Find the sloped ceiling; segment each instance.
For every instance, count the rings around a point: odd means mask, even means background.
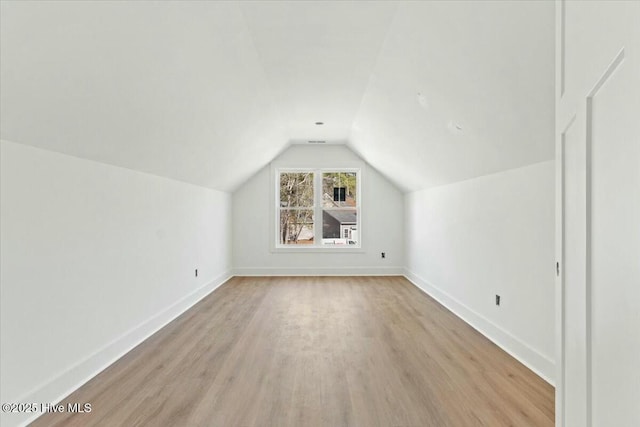
[[[350,137],[354,150],[366,157],[368,161],[405,190],[428,188],[551,159],[554,149],[554,10],[552,2],[538,1],[463,1],[459,2],[408,2],[399,8],[374,68]]]
[[[347,144],[404,190],[426,188],[549,159],[553,156],[553,3],[536,1],[462,2],[115,2],[2,1],[0,31],[0,100],[1,138],[227,191],[233,190],[290,144],[313,140]]]
[[[288,143],[286,130],[239,6],[233,3],[196,1],[192,2],[56,1],[30,2],[2,2],[1,41],[1,93],[2,139],[23,143],[222,190],[233,189],[281,151]]]

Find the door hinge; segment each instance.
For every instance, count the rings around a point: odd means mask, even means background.
[[[559,262],[556,262],[556,273],[558,277],[560,273],[560,269]]]

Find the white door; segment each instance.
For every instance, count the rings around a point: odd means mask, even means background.
[[[557,295],[557,334],[556,425],[561,426],[640,426],[640,1],[560,1],[556,11],[556,71],[557,101],[556,105],[557,223],[556,237],[558,262]]]

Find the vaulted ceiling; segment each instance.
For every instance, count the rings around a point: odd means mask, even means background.
[[[0,32],[0,100],[1,138],[230,192],[292,143],[322,140],[331,143],[345,143],[404,190],[427,188],[550,159],[553,155],[554,5],[551,1],[405,2],[242,2],[2,1]]]

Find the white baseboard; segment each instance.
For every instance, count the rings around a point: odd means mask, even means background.
[[[260,268],[237,268],[233,270],[234,276],[385,276],[404,275],[404,268],[400,267],[264,267]]]
[[[211,281],[130,330],[87,357],[15,401],[16,402],[56,403],[61,401],[145,340],[179,316],[231,278],[232,274],[228,271]],[[29,414],[3,414],[2,425],[25,426],[33,421],[43,413],[33,413]]]
[[[480,314],[471,309],[429,282],[405,268],[404,276],[419,289],[436,300],[494,343],[526,366],[550,384],[554,386],[555,370],[555,363],[551,360]]]

